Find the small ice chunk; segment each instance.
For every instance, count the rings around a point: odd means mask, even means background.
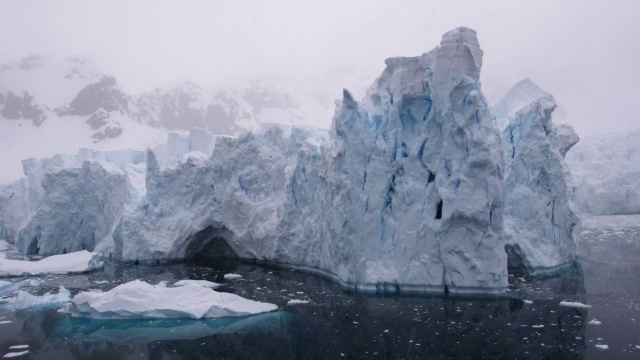
[[[576,308],[591,308],[591,306],[577,302],[573,302],[561,301],[559,304],[560,306]]]
[[[233,273],[228,273],[230,274],[226,274],[222,277],[226,280],[233,280],[242,278],[242,275],[237,274]]]
[[[4,355],[3,358],[11,358],[20,356],[25,355],[29,353],[29,350],[24,350],[26,351],[16,352],[11,352]]]
[[[587,324],[596,325],[600,325],[602,322],[595,319],[593,319]]]
[[[0,321],[0,325],[5,324],[9,324],[13,322],[8,320],[2,320],[4,321]]]
[[[9,350],[20,350],[29,348],[29,345],[13,345],[15,346],[11,346],[10,345]]]
[[[544,328],[544,325],[532,325],[532,328]]]
[[[99,281],[95,281],[94,284],[106,284],[110,282],[107,280],[97,280]]]
[[[308,300],[304,300],[292,299],[287,302],[287,305],[293,305],[304,304],[308,304],[309,302]]]
[[[527,304],[531,304],[534,302],[530,300],[524,300],[524,303]]]
[[[604,344],[596,344],[595,347],[602,350],[607,350],[609,348],[608,345]]]
[[[205,280],[197,280],[185,279],[176,282],[172,285],[170,286],[175,287],[184,286],[189,284],[193,284],[199,286],[207,288],[216,289],[222,286],[222,285],[217,283]]]

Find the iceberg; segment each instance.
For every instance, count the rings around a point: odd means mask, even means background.
[[[218,292],[208,288],[192,283],[177,287],[158,287],[139,280],[135,280],[118,286],[107,292],[82,292],[73,297],[72,301],[65,310],[74,316],[101,319],[186,318],[196,319],[253,315],[278,310],[276,305],[246,299],[234,294]]]
[[[405,291],[502,292],[507,284],[506,259],[503,234],[503,162],[498,129],[490,116],[487,103],[480,89],[479,77],[482,58],[475,31],[467,28],[459,28],[444,35],[440,47],[418,57],[388,59],[386,69],[368,91],[367,97],[360,104],[345,90],[328,133],[310,128],[273,126],[235,138],[218,137],[211,157],[204,162],[181,162],[174,168],[163,168],[159,155],[150,150],[147,154],[146,196],[117,225],[113,234],[115,258],[127,261],[152,261],[187,258],[206,255],[236,256],[313,271],[332,278],[351,289],[387,292]]]
[[[68,274],[89,272],[103,267],[103,262],[99,260],[101,254],[85,251],[51,256],[38,261],[0,259],[0,276],[14,276],[56,274]]]
[[[581,222],[575,196],[575,189],[569,169],[564,160],[564,156],[570,148],[578,142],[578,137],[569,125],[556,126],[552,120],[552,113],[557,106],[553,97],[540,88],[529,79],[525,79],[516,84],[494,108],[495,113],[502,117],[497,120],[502,126],[502,140],[505,168],[504,178],[506,197],[504,212],[506,249],[509,256],[509,264],[510,271],[522,273],[547,273],[555,271],[572,264],[577,257]]]
[[[531,273],[550,272],[571,264],[577,256],[580,223],[571,176],[564,157],[580,139],[569,125],[555,125],[550,117],[556,106],[554,98],[527,79],[514,86],[500,103],[490,109],[479,82],[483,54],[474,30],[462,27],[444,34],[438,47],[419,56],[386,59],[386,67],[359,102],[345,89],[328,130],[296,125],[266,125],[237,137],[213,136],[202,130],[170,135],[167,144],[142,152],[106,152],[25,162],[26,179],[0,187],[0,235],[25,253],[54,254],[84,249],[127,262],[147,262],[217,256],[235,257],[304,270],[329,277],[350,290],[383,292],[500,293],[506,289],[508,268]]]

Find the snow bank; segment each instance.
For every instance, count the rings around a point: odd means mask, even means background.
[[[118,286],[107,292],[102,293],[90,292],[83,292],[73,297],[71,304],[66,308],[73,316],[103,319],[152,318],[190,318],[194,319],[251,315],[278,310],[276,305],[249,300],[233,294],[218,292],[192,283],[177,287],[156,287],[140,280],[136,280]]]
[[[86,251],[80,251],[72,253],[51,256],[38,261],[28,261],[18,260],[0,259],[0,276],[15,276],[32,275],[55,274],[61,274],[80,273],[92,271],[103,267],[103,263],[98,260],[99,254]]]

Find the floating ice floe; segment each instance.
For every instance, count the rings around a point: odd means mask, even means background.
[[[287,305],[294,305],[303,304],[307,304],[310,302],[307,300],[302,300],[292,299],[287,302]]]
[[[9,347],[9,350],[17,350],[28,349],[29,347],[29,345],[14,345]]]
[[[8,299],[8,302],[2,305],[8,308],[15,310],[20,310],[40,308],[59,307],[62,305],[71,301],[71,294],[64,286],[60,286],[57,294],[47,293],[41,296],[32,295],[24,291],[19,291],[16,297]]]
[[[242,278],[242,275],[237,274],[233,273],[228,273],[230,274],[226,274],[222,277],[226,280],[233,280]]]
[[[20,356],[25,355],[29,353],[29,350],[23,350],[25,351],[17,352],[10,352],[4,355],[3,358],[11,358]]]
[[[172,285],[170,286],[174,287],[178,287],[187,285],[191,284],[207,288],[215,289],[220,287],[223,285],[217,283],[205,280],[196,280],[184,279],[186,280],[181,280],[176,282]]]
[[[604,344],[596,344],[595,347],[601,350],[608,350],[608,345]]]
[[[90,252],[85,250],[77,252],[51,256],[38,261],[11,260],[7,259],[0,259],[0,276],[15,276],[32,275],[55,274],[60,274],[81,273],[95,270],[103,267],[103,262],[98,260],[99,254]]]
[[[593,319],[587,324],[596,325],[600,325],[602,322],[595,319]]]
[[[577,302],[573,302],[561,301],[559,304],[560,306],[576,308],[591,308],[591,306]]]
[[[527,304],[531,304],[534,302],[530,300],[524,300],[524,303]]]
[[[140,280],[134,281],[120,285],[107,292],[102,293],[88,292],[82,292],[74,297],[65,310],[75,316],[102,319],[153,318],[191,318],[195,319],[252,315],[277,310],[277,305],[246,299],[234,294],[218,292],[192,283],[177,287],[157,287]]]

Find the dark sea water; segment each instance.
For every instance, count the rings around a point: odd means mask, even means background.
[[[161,266],[124,265],[108,264],[104,271],[83,275],[42,277],[42,285],[22,289],[34,294],[42,294],[64,284],[73,294],[90,289],[108,290],[119,284],[139,278],[154,283],[184,279],[204,279],[228,284],[220,291],[232,292],[247,298],[277,304],[281,310],[257,316],[208,320],[150,320],[138,321],[96,320],[72,318],[55,310],[13,311],[0,308],[0,317],[13,323],[0,325],[0,355],[6,354],[13,345],[29,345],[30,353],[18,359],[307,359],[640,359],[640,215],[585,218],[579,261],[571,270],[552,278],[510,277],[510,288],[504,297],[478,298],[461,298],[438,296],[381,296],[346,293],[331,281],[301,272],[264,267],[232,261],[209,260]],[[559,306],[559,301],[575,301],[592,305],[587,310]],[[225,282],[222,277],[229,272],[243,274],[243,279]],[[309,304],[287,306],[289,299],[310,300]],[[609,350],[599,350],[595,344],[608,344]],[[596,318],[601,325],[588,324]]]

